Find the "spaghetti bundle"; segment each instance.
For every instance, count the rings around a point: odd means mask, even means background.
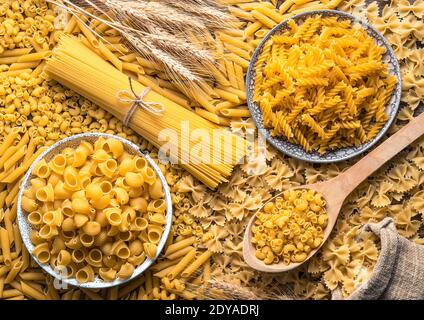
[[[63,35],[46,65],[46,72],[55,80],[84,96],[123,121],[128,122],[128,126],[158,148],[166,146],[168,151],[167,155],[171,160],[176,161],[185,169],[211,189],[215,188],[229,177],[235,164],[246,155],[247,141],[217,126],[171,100],[166,98],[133,80],[97,55],[76,38],[71,36]],[[141,100],[146,105],[160,105],[164,110],[160,116],[141,107],[134,109],[134,104]]]

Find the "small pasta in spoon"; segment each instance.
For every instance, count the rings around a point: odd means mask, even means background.
[[[316,191],[304,189],[303,190],[296,189],[285,191],[281,196],[276,198],[265,204],[261,211],[257,213],[255,222],[251,229],[252,235],[251,241],[256,249],[255,256],[266,264],[272,264],[282,262],[288,265],[292,263],[299,263],[305,260],[313,249],[318,248],[322,243],[325,229],[328,222],[328,217],[325,208],[326,203],[321,194],[317,193]]]

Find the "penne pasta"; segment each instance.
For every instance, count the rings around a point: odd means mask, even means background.
[[[237,84],[237,79],[235,74],[234,63],[228,60],[225,60],[225,62],[226,72],[230,82],[230,85],[233,86],[237,87],[238,83]]]
[[[46,300],[46,295],[38,290],[29,285],[30,282],[26,282],[21,280],[20,283],[22,290],[23,295],[24,295],[33,299],[38,300]]]
[[[255,21],[255,22],[248,25],[244,31],[244,35],[246,39],[247,38],[253,36],[255,33],[257,31],[263,27],[262,23],[258,21]]]
[[[31,74],[32,70],[33,69],[19,69],[21,70],[16,70],[0,72],[0,76],[9,77],[15,77],[25,73]]]
[[[246,100],[246,93],[245,95],[246,90],[246,86],[245,82],[244,71],[242,67],[240,65],[236,64],[235,63],[234,68],[237,81],[237,88],[243,92],[245,94],[241,97],[239,96],[241,99]]]
[[[224,33],[218,33],[218,37],[225,45],[225,43],[230,44],[241,49],[248,51],[250,50],[250,46],[245,42],[244,42],[242,38],[233,37]]]
[[[47,295],[49,298],[49,300],[60,300],[60,295],[57,289],[55,288],[54,283],[53,281],[48,281],[47,290]]]
[[[248,70],[247,69],[249,65],[249,61],[235,54],[231,53],[227,54],[225,54],[225,57],[231,61],[232,61],[235,63],[240,65],[244,70]]]
[[[17,259],[12,262],[10,271],[9,272],[5,278],[4,280],[4,284],[9,284],[13,281],[14,281],[19,272],[22,267],[23,264],[21,259]]]
[[[168,275],[168,273],[172,271],[174,269],[174,265],[172,265],[155,273],[154,274],[155,277],[158,278],[162,278]]]
[[[144,284],[146,280],[145,277],[139,277],[139,278],[133,281],[127,285],[119,289],[117,296],[118,299],[123,297],[127,295],[131,292],[135,290],[139,287]]]
[[[92,46],[97,49],[99,48],[100,43],[96,38],[92,32],[80,18],[78,18],[76,22],[76,23],[80,30],[84,35],[91,45]]]
[[[39,65],[40,61],[34,61],[32,62],[20,62],[14,63],[10,66],[9,71],[17,70],[21,70],[30,69],[37,67]]]
[[[256,10],[275,22],[277,24],[283,21],[284,20],[284,16],[278,12],[273,8],[272,9],[268,7],[264,6],[259,6],[254,10]],[[271,25],[272,24],[268,25],[264,23],[264,24],[270,28],[272,28]],[[252,15],[257,18],[257,15],[256,17],[253,11],[252,14]]]
[[[104,300],[98,293],[94,292],[91,290],[83,288],[80,288],[81,291],[91,300]]]
[[[22,147],[21,147],[8,159],[4,162],[3,166],[6,171],[8,170],[23,158],[27,152],[27,148],[28,147],[24,146]]]
[[[167,277],[171,280],[175,279],[188,265],[195,257],[196,253],[196,250],[193,248],[178,262],[168,274]]]
[[[181,274],[183,278],[187,278],[189,277],[199,268],[205,263],[206,263],[213,254],[213,252],[206,250],[208,251],[203,252],[200,256],[196,258],[194,262],[190,264],[187,268],[183,270]]]
[[[3,290],[2,297],[0,298],[5,299],[10,299],[10,300],[14,299],[21,300],[23,296],[23,292],[19,291],[21,290],[13,289],[6,289],[8,290]]]
[[[232,108],[234,109],[221,109],[220,112],[223,116],[231,118],[237,118],[250,117],[250,111],[247,109],[236,109]]]
[[[0,268],[0,278],[4,276],[9,272],[11,268],[10,263],[9,265],[5,265],[1,267]],[[4,256],[3,257],[4,259]]]
[[[9,133],[5,138],[3,142],[0,147],[0,156],[4,156],[3,155],[14,142],[17,137],[19,136],[20,129],[21,128],[15,127],[11,129]]]
[[[145,74],[143,67],[138,64],[136,64],[128,62],[123,62],[122,65],[123,70],[126,70],[131,71],[137,74]]]
[[[233,87],[220,87],[217,89],[221,91],[225,92],[224,91],[230,94],[235,95],[241,100],[245,101],[246,99],[246,92]],[[227,99],[227,101],[233,102],[231,100]],[[236,103],[238,103],[237,101]]]
[[[39,61],[48,58],[52,53],[51,51],[45,50],[47,51],[42,51],[34,53],[32,53],[24,55],[18,57],[16,61],[17,62],[21,63]],[[27,70],[25,69],[19,69],[22,70]]]
[[[252,11],[252,15],[265,26],[270,29],[274,28],[277,24],[277,22],[273,20],[266,15],[264,14],[256,8],[256,9]]]
[[[16,49],[11,49],[3,51],[4,52],[0,54],[0,57],[18,57],[20,56],[29,54],[32,50],[32,48],[18,48]]]
[[[211,112],[203,109],[201,108],[195,108],[195,113],[208,120],[214,123],[219,124],[220,124],[220,121],[218,116],[215,112]]]
[[[19,276],[22,280],[31,281],[35,281],[35,282],[39,281],[44,282],[46,279],[46,275],[41,272],[21,272],[19,275]]]
[[[13,224],[13,231],[15,248],[15,252],[18,256],[22,251],[23,244],[20,231],[18,226],[15,222],[15,224]]]
[[[255,21],[254,17],[252,16],[250,12],[243,10],[237,7],[231,6],[229,8],[230,13],[234,16],[244,20],[251,21]]]
[[[166,251],[165,253],[165,257],[166,257],[173,253],[189,246],[193,244],[196,240],[196,238],[194,237],[191,237],[184,239],[175,243],[170,245]]]
[[[288,10],[289,12],[290,7],[294,5],[294,4],[293,0],[286,0],[280,5],[279,12],[281,14],[283,14],[287,12]]]
[[[10,244],[9,235],[6,229],[0,227],[0,246],[2,250],[2,254],[4,263],[6,267],[9,267],[11,265],[12,261],[11,253],[10,248]]]
[[[109,61],[120,71],[124,70],[123,69],[123,65],[122,61],[120,61],[118,57],[114,55],[108,46],[107,46],[102,42],[98,42],[98,49],[105,58]]]

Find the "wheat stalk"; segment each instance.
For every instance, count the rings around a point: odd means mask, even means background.
[[[168,29],[173,32],[177,31],[183,33],[188,29],[198,32],[204,32],[206,27],[205,20],[203,17],[190,14],[184,11],[180,11],[176,10],[171,6],[156,2],[150,2],[127,0],[105,0],[104,3],[108,8],[113,10],[115,14],[125,13],[124,18],[132,17],[138,20],[132,19],[132,22],[143,22],[138,24],[142,29],[146,26],[153,26]],[[217,23],[212,26],[219,28]]]
[[[121,33],[129,47],[143,57],[162,65],[163,69],[179,86],[184,93],[190,96],[190,83],[213,79],[209,66],[215,63],[215,57],[208,47],[211,32],[231,26],[233,19],[230,15],[223,11],[220,5],[214,0],[191,0],[173,1],[163,0],[157,1],[137,0],[46,0],[65,9],[75,15],[82,14],[98,20]],[[196,35],[196,39],[191,38],[192,33]],[[100,15],[106,17],[101,19]]]
[[[199,299],[208,300],[217,300],[215,299],[224,300],[294,300],[296,295],[288,288],[275,287],[270,290],[265,291],[261,289],[230,282],[223,280],[212,278],[202,285],[194,285],[191,283],[186,283],[185,291],[189,292]]]
[[[199,79],[195,74],[188,69],[171,55],[167,52],[158,48],[152,43],[146,39],[143,41],[129,33],[126,35],[127,39],[131,46],[141,53],[144,57],[149,58],[152,60],[160,61],[163,65],[166,71],[171,75],[176,78],[175,80],[179,83],[181,78],[187,81],[198,81]]]
[[[146,32],[122,25],[118,21],[120,20],[113,21],[103,6],[88,0],[80,0],[76,1],[62,0],[68,6],[64,6],[60,3],[54,0],[47,0],[50,2],[67,10],[71,13],[78,19],[82,21],[79,17],[79,14],[83,14],[98,20],[112,28],[113,28],[119,31],[124,35],[128,45],[134,50],[140,53],[141,56],[150,60],[161,63],[166,71],[180,83],[182,78],[185,81],[198,81],[199,79],[192,71],[188,69],[177,59],[167,52],[162,50],[154,45],[150,39],[150,34]],[[86,9],[84,9],[89,6],[108,18],[108,20],[96,16]],[[87,27],[100,38],[104,40],[103,37],[87,25]]]
[[[216,1],[185,0],[176,1],[174,0],[160,0],[160,2],[165,3],[177,9],[189,12],[194,16],[200,17],[204,19],[206,26],[207,24],[210,28],[214,26],[219,26],[220,23],[224,22],[228,23],[233,21],[233,19],[229,20],[227,15]]]

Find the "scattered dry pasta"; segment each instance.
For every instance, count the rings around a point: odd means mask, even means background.
[[[331,299],[334,292],[341,292],[347,297],[369,277],[378,257],[380,244],[370,235],[360,235],[360,229],[365,223],[381,221],[386,215],[395,219],[397,229],[402,235],[419,244],[424,244],[422,191],[424,178],[424,141],[418,141],[359,187],[345,203],[333,233],[322,249],[301,268],[276,276],[254,273],[244,262],[242,256],[242,242],[244,229],[251,216],[276,194],[287,189],[304,184],[327,180],[344,170],[350,163],[313,166],[279,155],[269,146],[265,159],[259,159],[236,168],[228,184],[221,185],[216,193],[208,192],[205,187],[177,166],[163,166],[163,171],[171,188],[174,210],[173,232],[167,243],[168,247],[184,240],[197,250],[196,259],[209,247],[216,253],[187,279],[180,275],[171,282],[165,279],[171,268],[191,250],[186,248],[165,256],[140,277],[123,286],[95,292],[73,288],[56,289],[50,276],[46,275],[30,257],[17,232],[16,212],[17,194],[21,174],[14,183],[0,183],[0,227],[8,231],[10,248],[0,252],[0,287],[1,299],[190,299],[202,297],[201,283],[209,278],[239,286],[260,288],[266,291],[288,287],[300,299]],[[4,51],[0,48],[0,84],[0,114],[0,141],[4,144],[13,127],[20,126],[21,131],[11,145],[16,146],[28,130],[31,138],[40,138],[36,149],[77,133],[99,131],[121,136],[135,142],[157,160],[157,150],[111,115],[76,93],[46,78],[39,68],[29,65],[23,70],[9,70],[14,56],[26,55],[41,49],[37,42],[30,43],[31,37],[20,36],[45,24],[39,21],[57,19],[62,15],[42,0],[23,1],[5,0],[0,5],[0,24],[14,26],[10,30],[19,36],[1,38]],[[393,0],[381,6],[383,10],[379,12],[377,3],[366,4],[364,0],[310,1],[297,6],[293,1],[280,1],[278,6],[266,1],[222,0],[240,21],[240,32],[216,38],[216,47],[222,86],[228,86],[229,78],[226,67],[226,55],[236,46],[251,54],[269,28],[263,22],[271,23],[264,15],[276,24],[303,10],[337,8],[367,20],[381,31],[391,43],[400,62],[403,75],[403,107],[391,132],[398,130],[405,122],[410,121],[424,97],[423,50],[419,48],[423,39],[422,0],[410,6],[406,0]],[[146,75],[140,74],[140,79],[151,85],[156,90],[184,98],[184,94],[154,65],[130,52],[124,54],[114,51],[121,60],[144,68]],[[230,126],[232,132],[253,134],[255,126],[249,118],[226,118],[219,109],[239,108],[238,104],[211,94],[205,99],[214,105],[218,114],[214,119]],[[75,20],[68,16],[66,28],[47,33],[49,49],[53,49],[58,34],[62,32],[81,34]],[[104,38],[111,39],[112,30],[101,27],[97,29]],[[234,63],[236,78],[232,77],[232,87],[239,82],[240,68]],[[138,68],[126,66],[124,70],[130,75],[137,77]],[[245,109],[245,99],[240,99],[240,107]],[[25,22],[16,22],[21,14]],[[0,167],[0,174],[5,175],[4,167]]]
[[[375,44],[373,40],[359,24],[353,25],[350,20],[338,20],[334,17],[323,18],[318,15],[307,19],[298,26],[292,19],[288,22],[289,30],[273,36],[265,45],[256,63],[255,89],[254,98],[262,110],[264,127],[271,129],[271,135],[285,138],[292,142],[300,145],[308,152],[317,151],[322,154],[334,149],[364,144],[374,138],[387,121],[386,108],[397,83],[397,78],[389,74],[388,67],[382,60],[385,49]]]
[[[256,250],[255,256],[266,264],[274,264],[282,262],[286,265],[303,262],[308,256],[311,251],[321,246],[323,240],[324,232],[328,222],[328,217],[325,208],[326,203],[322,196],[313,190],[298,189],[296,190],[287,190],[279,197],[265,204],[262,210],[257,213],[255,222],[251,229],[252,234],[251,243],[255,246]]]
[[[34,168],[31,186],[25,190],[22,199],[22,207],[28,215],[28,220],[33,227],[30,238],[35,247],[32,253],[41,264],[49,264],[56,270],[67,269],[65,275],[69,278],[75,278],[79,283],[92,282],[98,276],[105,281],[112,281],[131,277],[135,269],[148,258],[153,259],[157,256],[157,246],[162,236],[165,223],[166,203],[163,197],[162,185],[155,172],[143,157],[129,154],[121,141],[113,138],[106,139],[101,137],[93,144],[87,141],[81,142],[77,148],[66,148],[56,155],[48,162],[41,160]]]

